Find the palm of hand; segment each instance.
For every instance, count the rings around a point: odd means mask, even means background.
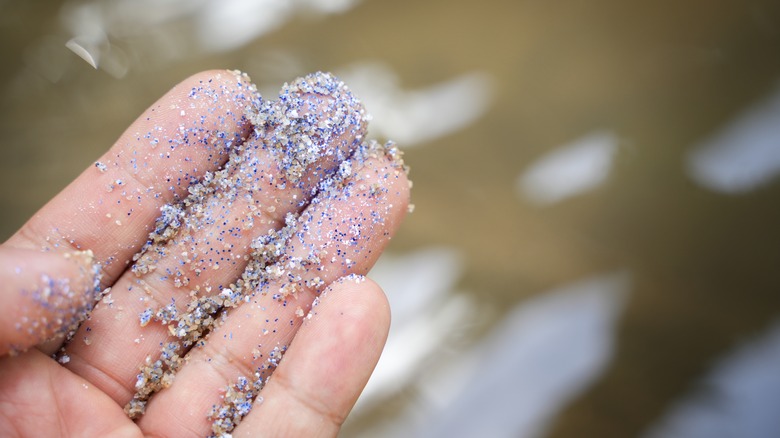
[[[155,436],[217,435],[234,430],[234,435],[295,434],[335,435],[369,376],[384,343],[389,319],[385,298],[377,285],[355,274],[365,274],[384,248],[406,210],[408,183],[396,150],[363,142],[365,126],[362,108],[334,78],[320,75],[292,84],[276,102],[260,102],[245,77],[225,72],[208,72],[188,79],[168,93],[133,124],[110,151],[36,215],[0,250],[0,262],[15,260],[15,271],[6,274],[3,292],[14,310],[0,324],[0,349],[37,344],[49,326],[28,324],[37,317],[78,317],[72,298],[40,311],[41,294],[19,293],[44,275],[69,279],[64,296],[70,298],[75,290],[92,291],[89,266],[80,258],[61,255],[89,249],[102,270],[99,289],[104,297],[59,354],[60,364],[48,355],[62,346],[61,338],[14,356],[0,357],[0,427],[18,435]],[[141,417],[134,422],[125,413]]]

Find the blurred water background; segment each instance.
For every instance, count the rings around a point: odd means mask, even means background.
[[[283,82],[315,70],[335,71],[361,97],[374,117],[371,135],[400,142],[411,165],[416,208],[372,274],[386,289],[395,312],[390,340],[375,374],[342,432],[344,437],[775,437],[780,433],[780,200],[780,2],[759,0],[687,0],[682,2],[454,0],[186,0],[0,1],[0,235],[4,239],[102,153],[141,112],[178,81],[205,68],[237,68],[249,73],[264,94],[273,96]]]

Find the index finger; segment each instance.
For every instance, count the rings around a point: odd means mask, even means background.
[[[146,241],[161,207],[186,195],[188,187],[210,171],[219,168],[227,159],[232,147],[246,138],[252,128],[243,111],[258,95],[246,75],[222,70],[197,73],[176,86],[142,114],[122,135],[111,149],[31,218],[6,244],[15,247],[67,252],[90,249],[103,268],[102,285],[110,285],[127,266],[131,258]]]

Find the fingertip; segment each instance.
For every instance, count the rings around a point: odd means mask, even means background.
[[[409,178],[409,169],[403,159],[403,153],[393,141],[382,144],[373,139],[364,143],[352,159],[359,169],[358,173],[361,179],[361,185],[370,187],[369,194],[375,197],[384,199],[382,203],[386,209],[384,215],[391,220],[392,224],[389,228],[395,231],[409,211],[413,210],[410,203],[410,196],[412,184]]]
[[[177,119],[180,115],[182,120],[187,120],[193,116],[209,119],[217,124],[230,125],[243,129],[243,134],[248,134],[251,125],[245,115],[245,109],[254,103],[259,96],[259,92],[249,76],[245,73],[237,70],[213,69],[195,73],[178,83],[148,110],[157,112],[156,116],[167,115]],[[140,119],[144,119],[150,115],[148,111]],[[196,112],[190,111],[197,108]]]
[[[384,293],[374,281],[359,275],[348,275],[335,281],[320,295],[281,363],[260,395],[260,401],[235,430],[234,436],[255,436],[260,430],[271,436],[335,436],[357,400],[375,367],[385,343],[390,321],[389,305]]]
[[[312,307],[312,312],[316,312],[318,304],[323,300],[334,301],[328,306],[339,308],[342,314],[347,310],[357,321],[366,321],[376,327],[378,332],[384,332],[385,339],[389,329],[391,314],[389,302],[382,288],[373,280],[363,275],[351,274],[339,278],[326,288]]]
[[[382,288],[374,281],[363,275],[351,274],[340,278],[330,284],[314,303],[304,325],[309,324],[313,327],[302,328],[304,335],[300,337],[301,343],[310,341],[314,336],[333,342],[342,358],[359,358],[366,381],[376,365],[386,342],[389,330],[391,317],[389,302]],[[317,332],[315,336],[306,332]],[[359,385],[361,391],[365,382]],[[334,365],[341,361],[335,360]]]
[[[237,70],[214,69],[195,73],[179,83],[150,110],[153,111],[156,106],[160,105],[160,110],[178,122],[187,123],[194,116],[207,123],[209,129],[215,132],[234,132],[238,134],[232,139],[225,137],[228,142],[235,143],[240,138],[242,142],[249,134],[252,126],[246,115],[247,109],[257,104],[260,94],[248,74]],[[232,146],[226,143],[227,150]],[[149,116],[148,111],[144,115]]]
[[[350,156],[365,135],[368,121],[364,107],[343,82],[331,74],[316,72],[285,84],[276,100],[258,100],[256,107],[250,107],[247,112],[256,134],[266,149],[270,150],[277,165],[280,178],[279,184],[286,187],[290,185],[312,193],[321,180],[330,177],[342,161]]]
[[[3,247],[0,251],[0,279],[3,283],[0,289],[0,297],[8,310],[0,313],[0,354],[20,352],[48,340],[42,348],[47,353],[55,352],[66,335],[75,329],[93,307],[98,296],[99,265],[95,264],[91,250],[68,253],[46,252],[8,247]]]
[[[240,70],[218,69],[211,69],[192,74],[176,86],[190,89],[194,86],[212,84],[215,89],[223,87],[225,91],[232,95],[236,96],[238,103],[245,105],[258,94],[256,87],[248,74]]]

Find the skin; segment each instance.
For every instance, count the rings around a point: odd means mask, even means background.
[[[365,276],[408,211],[409,182],[387,156],[372,156],[352,177],[364,187],[380,184],[387,189],[382,196],[357,195],[310,204],[293,188],[272,192],[277,204],[329,218],[307,230],[300,244],[288,250],[290,258],[305,245],[325,245],[326,236],[341,232],[371,214],[379,214],[383,219],[357,238],[355,244],[338,252],[354,262],[334,258],[323,261],[318,273],[324,282],[320,287],[301,290],[284,305],[271,296],[282,288],[282,282],[271,282],[269,292],[228,311],[224,323],[210,334],[204,347],[193,349],[170,387],[152,396],[144,416],[133,422],[122,409],[133,396],[137,372],[147,356],[159,357],[159,344],[169,336],[166,327],[156,322],[141,328],[136,315],[152,302],[164,303],[185,293],[171,282],[150,280],[149,298],[141,302],[133,289],[138,277],[130,271],[134,256],[143,246],[163,205],[186,196],[190,184],[225,165],[230,146],[214,140],[216,131],[234,143],[250,141],[252,126],[242,114],[249,103],[248,79],[225,71],[207,71],[181,82],[137,119],[99,161],[106,169],[90,167],[50,202],[0,248],[0,300],[8,304],[0,323],[0,429],[10,436],[101,436],[124,437],[153,436],[206,436],[211,433],[210,408],[221,401],[226,387],[241,375],[251,375],[259,352],[266,358],[272,346],[288,346],[283,359],[260,394],[262,398],[234,431],[232,436],[336,436],[374,368],[385,343],[390,320],[389,307],[381,288]],[[53,329],[28,330],[30,321],[53,321],[58,314],[38,307],[26,291],[39,289],[42,275],[67,282],[69,289],[87,294],[92,280],[88,257],[72,255],[87,249],[101,269],[101,290],[111,286],[112,307],[101,301],[64,350],[70,360],[62,365],[50,356],[64,345],[62,335],[51,340]],[[240,235],[232,247],[236,261],[249,252],[252,236],[283,227],[283,216],[267,215],[257,222],[254,234]],[[225,269],[209,269],[197,278],[200,283],[226,284],[239,278],[244,265],[236,262]],[[277,171],[271,157],[258,152],[257,161],[269,173]],[[178,255],[169,253],[158,264],[176,266]],[[150,148],[149,131],[159,136],[161,147]],[[311,172],[308,183],[316,183],[322,172]],[[187,147],[165,148],[166,139]],[[281,320],[277,325],[260,324],[260,320]],[[196,88],[201,98],[191,97]]]

